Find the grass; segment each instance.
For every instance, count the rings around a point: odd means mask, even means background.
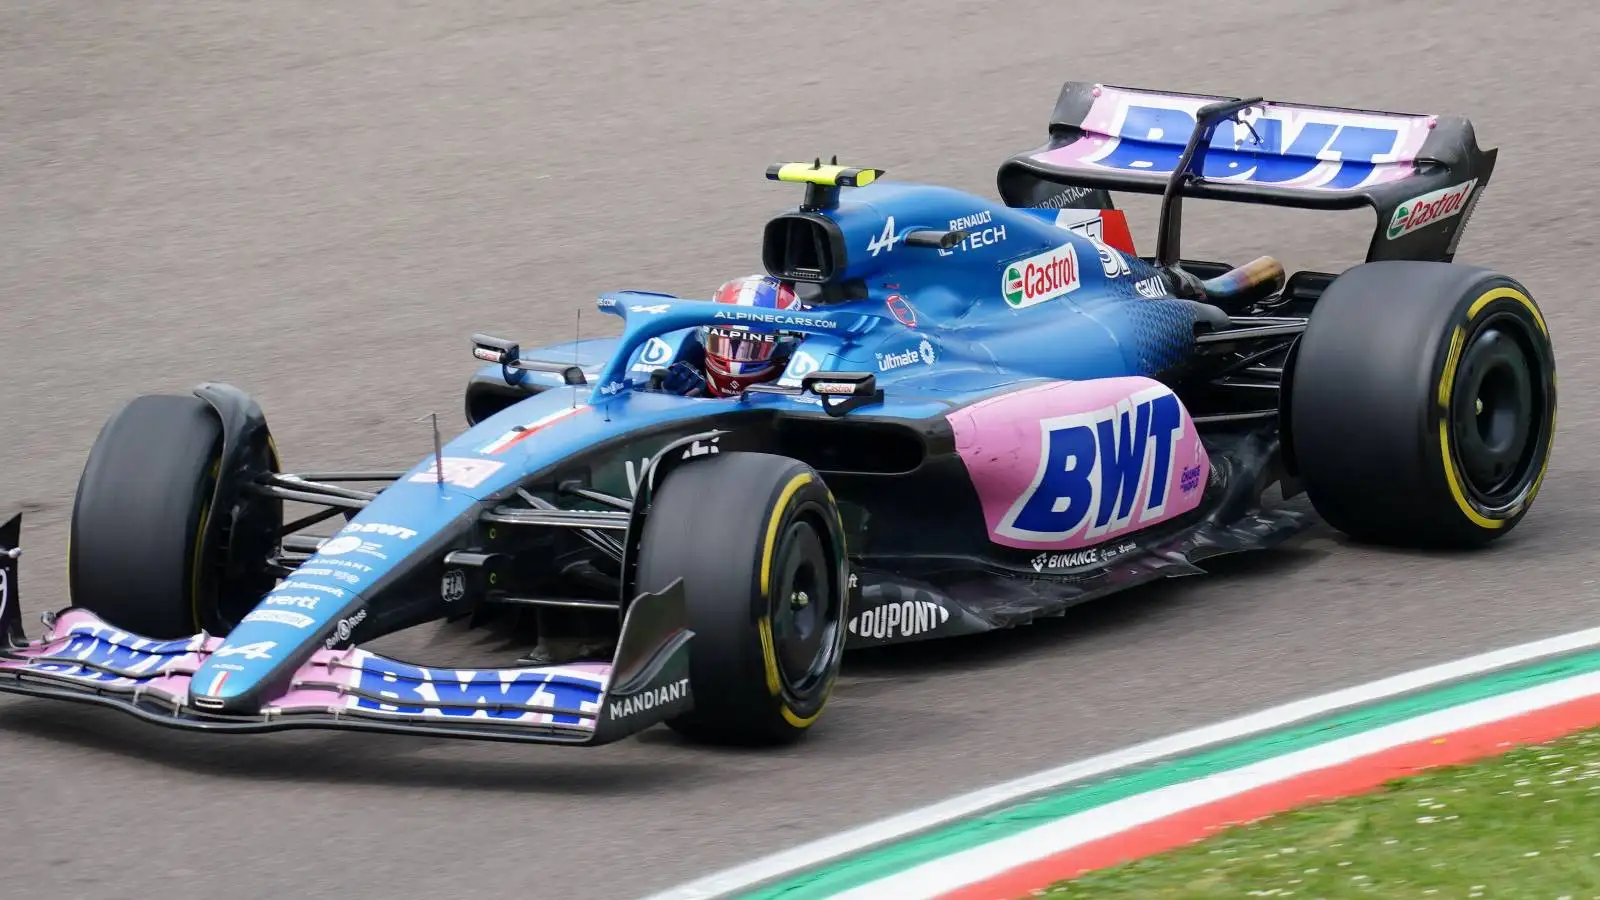
[[[1242,898],[1265,897],[1340,898],[1600,898],[1600,730],[1589,730],[1547,744],[1524,747],[1472,765],[1443,768],[1393,782],[1376,793],[1320,804],[1231,828],[1203,841],[1161,855],[1085,875],[1033,894],[1044,898]]]

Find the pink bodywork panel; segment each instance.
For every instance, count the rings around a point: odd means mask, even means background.
[[[1166,386],[1141,376],[1084,381],[1056,382],[998,396],[948,414],[957,449],[980,499],[992,543],[1029,550],[1073,550],[1123,538],[1196,509],[1200,504],[1209,473],[1209,459],[1187,411]],[[1059,449],[1052,463],[1052,442]]]

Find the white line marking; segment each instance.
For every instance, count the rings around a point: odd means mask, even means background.
[[[833,860],[889,843],[1080,781],[1130,767],[1277,729],[1294,723],[1505,668],[1600,646],[1599,626],[1485,653],[1282,705],[1220,723],[1194,729],[1019,778],[879,820],[689,882],[648,897],[642,900],[708,900],[751,888]]]
[[[1506,719],[1600,693],[1600,673],[1590,673],[1504,695],[1490,697],[1363,732],[1281,756],[1119,800],[929,862],[833,896],[832,900],[927,900],[1083,844],[1122,833],[1162,818],[1310,772],[1337,766],[1396,747]]]

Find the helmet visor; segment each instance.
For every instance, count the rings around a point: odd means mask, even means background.
[[[712,327],[707,330],[705,345],[707,353],[725,363],[740,364],[737,369],[758,369],[770,361],[784,339],[782,335],[763,332],[754,332],[737,328]]]

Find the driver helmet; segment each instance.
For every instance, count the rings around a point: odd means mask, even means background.
[[[715,396],[734,396],[750,385],[773,380],[781,374],[795,346],[803,340],[803,336],[779,331],[771,326],[752,321],[742,322],[732,318],[727,324],[702,326],[701,337],[705,352],[705,374],[708,391]],[[803,307],[792,285],[767,275],[752,275],[725,282],[715,293],[712,302],[761,310],[797,310]]]

